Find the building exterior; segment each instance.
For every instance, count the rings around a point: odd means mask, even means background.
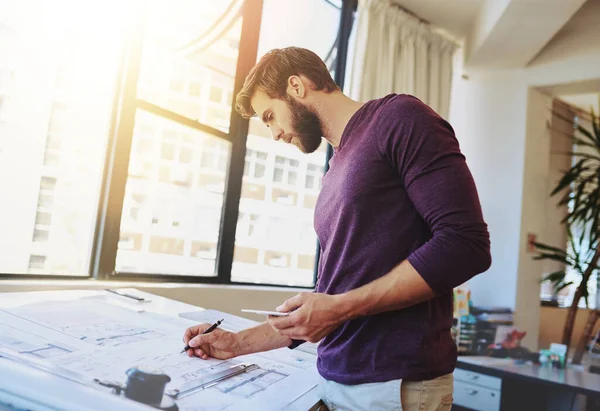
[[[82,22],[69,23],[58,3],[36,2],[37,8],[32,8],[31,1],[3,0],[0,4],[0,160],[0,185],[3,191],[0,219],[0,244],[6,251],[0,261],[0,272],[19,273],[87,275],[111,110],[114,80],[118,53],[116,38],[109,35],[101,38],[93,34],[101,22],[88,24],[88,30],[81,30]]]

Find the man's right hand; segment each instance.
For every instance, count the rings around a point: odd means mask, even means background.
[[[204,323],[190,327],[185,331],[183,339],[185,344],[193,348],[186,351],[190,357],[195,356],[204,359],[212,358],[219,359],[229,359],[240,355],[241,353],[238,335],[218,328],[207,334],[201,334],[212,325]]]

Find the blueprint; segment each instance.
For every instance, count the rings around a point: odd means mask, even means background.
[[[110,305],[84,303],[77,301],[71,302],[56,302],[30,305],[11,309],[10,312],[39,326],[51,329],[92,344],[102,346],[115,346],[164,337],[165,335],[157,330],[153,330],[148,322],[147,327],[143,325],[144,321],[139,321],[144,317],[126,309]]]
[[[62,334],[42,327],[38,327],[34,324],[17,316],[11,314],[4,311],[0,310],[0,347],[26,356],[45,359],[60,357],[70,354],[82,348],[84,348],[89,345]]]
[[[180,317],[192,320],[196,323],[214,323],[221,319],[225,319],[221,327],[222,328],[229,331],[236,332],[258,325],[259,323],[251,320],[233,315],[228,313],[224,313],[217,310],[207,309],[205,310],[181,313],[179,315]]]
[[[139,304],[115,304],[115,296],[104,299],[102,295],[62,301],[33,302],[22,305],[0,307],[0,347],[46,362],[65,374],[78,376],[78,380],[97,387],[95,380],[126,384],[126,370],[133,367],[167,374],[171,379],[166,388],[167,392],[182,392],[192,389],[192,393],[177,400],[180,411],[255,409],[282,409],[292,401],[315,387],[317,382],[316,357],[309,346],[307,350],[290,350],[286,348],[238,357],[230,360],[204,360],[181,353],[183,332],[186,328],[199,322],[213,322],[219,319],[225,319],[221,328],[236,331],[253,326],[256,322],[215,310],[202,310],[184,315],[163,314],[147,303],[142,310]],[[198,382],[209,380],[213,374],[240,364],[255,365],[250,370],[206,387]]]
[[[73,352],[74,348],[39,337],[31,338],[31,334],[14,327],[4,324],[0,324],[0,347],[12,350],[21,354],[33,356],[39,358],[49,358],[56,357]]]
[[[239,364],[257,364],[259,368],[228,379],[191,397],[204,396],[208,390],[216,398],[223,397],[218,401],[225,407],[231,406],[242,400],[249,400],[266,391],[272,386],[294,374],[314,367],[316,358],[306,358],[302,352],[288,358],[288,349],[273,351],[269,353],[247,355],[226,361],[212,359],[204,360],[181,353],[181,340],[177,338],[162,339],[160,344],[150,344],[146,342],[135,345],[112,348],[108,350],[104,348],[96,348],[78,351],[65,358],[50,360],[54,364],[73,373],[79,373],[82,379],[111,381],[123,384],[126,380],[125,375],[127,369],[134,366],[143,369],[150,369],[169,375],[171,380],[167,386],[168,390],[184,391],[197,386],[196,381],[204,379],[212,374]],[[308,386],[305,392],[312,388],[313,384]]]

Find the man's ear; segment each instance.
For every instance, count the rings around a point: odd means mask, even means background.
[[[297,75],[293,75],[288,78],[287,94],[293,97],[301,99],[305,98],[306,94],[306,85],[304,79]]]

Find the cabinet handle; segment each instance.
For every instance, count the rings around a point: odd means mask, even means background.
[[[468,389],[466,390],[469,395],[476,395],[478,392],[478,390],[472,389]]]
[[[470,379],[472,380],[476,380],[480,377],[477,375],[470,375]]]

